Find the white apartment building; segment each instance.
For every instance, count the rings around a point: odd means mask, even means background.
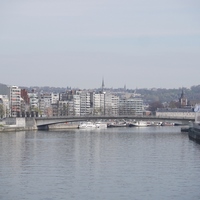
[[[143,100],[139,98],[130,98],[128,99],[124,98],[119,100],[119,115],[143,115]]]
[[[104,115],[105,113],[105,93],[94,93],[93,96],[93,114],[96,115]]]
[[[93,96],[93,114],[96,115],[118,115],[119,113],[119,97],[115,95],[108,93],[102,92],[104,93],[94,93]]]
[[[104,98],[105,102],[104,104],[105,110],[104,114],[107,115],[112,115],[112,94],[105,93],[104,95],[106,96]]]
[[[16,117],[20,115],[21,113],[21,89],[16,86],[11,86],[10,89],[10,113],[11,117]]]
[[[39,102],[39,107],[40,113],[43,117],[43,115],[46,116],[47,114],[47,110],[51,108],[52,100],[52,94],[50,93],[42,93],[41,95],[40,93]]]
[[[59,93],[52,93],[51,96],[51,103],[53,103],[53,104],[58,102],[59,100]]]
[[[69,116],[73,116],[74,114],[74,101],[68,101],[68,114]]]
[[[74,96],[73,94],[73,115],[76,116],[80,116],[80,95],[79,94],[75,94]]]
[[[111,100],[112,106],[111,104],[112,110],[112,115],[119,115],[119,97],[115,95],[113,95],[111,96]]]
[[[35,111],[34,110],[39,108],[39,104],[38,95],[36,93],[32,92],[33,93],[28,93],[28,95],[30,99],[30,105],[31,111]]]
[[[90,102],[90,93],[85,91],[81,91],[83,92],[80,92],[80,114],[81,116],[88,115],[91,113]]]
[[[52,108],[52,104],[54,104],[54,112],[55,110],[55,104],[57,104],[59,100],[59,93],[41,93],[39,99],[39,106],[40,114],[43,116],[47,115],[48,110]]]

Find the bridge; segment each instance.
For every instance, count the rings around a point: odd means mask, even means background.
[[[48,126],[54,124],[64,123],[69,122],[75,122],[88,121],[107,120],[116,120],[114,119],[123,120],[135,120],[152,121],[173,122],[179,124],[188,125],[189,123],[189,121],[194,121],[194,118],[190,117],[170,117],[144,116],[127,115],[119,116],[104,116],[106,115],[100,116],[96,116],[90,115],[92,116],[68,116],[50,117],[35,117],[36,124],[39,130],[40,129],[48,129]]]

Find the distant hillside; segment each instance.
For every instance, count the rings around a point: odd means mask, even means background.
[[[178,100],[180,97],[183,89],[186,99],[187,97],[188,101],[200,101],[200,85],[196,86],[192,86],[191,88],[187,88],[171,89],[155,88],[151,89],[137,89],[136,93],[141,94],[145,102],[152,102],[156,101],[165,102],[178,101]],[[60,87],[62,88],[56,87],[47,87],[49,86],[41,87],[36,86],[34,87],[20,87],[27,89],[30,93],[33,89],[34,90],[37,92],[49,92],[58,93],[65,92],[66,90],[70,90],[73,88],[67,87],[66,88]],[[120,92],[120,91],[124,92],[124,89],[122,88],[115,89],[111,88],[105,88],[105,90],[107,90],[115,92]],[[134,93],[136,91],[134,90],[128,89],[130,90],[125,90],[130,93]],[[96,90],[98,89],[93,89]]]
[[[139,93],[143,96],[144,100],[149,101],[147,102],[159,101],[163,102],[178,101],[178,100],[180,97],[183,89],[186,99],[187,97],[188,101],[200,101],[200,85],[197,86],[193,86],[190,88],[169,89],[137,89],[137,93]]]

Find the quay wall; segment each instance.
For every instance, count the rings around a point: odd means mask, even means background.
[[[2,121],[0,121],[0,132],[6,132],[21,131],[38,130],[37,124],[35,118],[31,117],[27,117],[25,118],[6,118]],[[55,124],[49,125],[49,129],[47,130],[66,129],[74,129],[78,128],[78,123],[76,122],[69,122],[71,123],[67,123]]]
[[[60,129],[77,129],[79,124],[80,123],[74,122],[71,122],[67,123],[55,124],[49,125],[49,130]]]
[[[38,129],[36,123],[35,118],[5,118],[0,124],[0,132],[4,132],[17,131],[36,130]]]

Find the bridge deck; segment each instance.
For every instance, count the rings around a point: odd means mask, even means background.
[[[119,116],[107,116],[103,115],[105,116],[70,116],[52,117],[37,117],[35,118],[37,125],[37,126],[41,126],[55,124],[59,123],[72,122],[86,121],[93,120],[99,120],[103,119],[106,120],[113,119],[130,120],[128,119],[151,121],[163,121],[178,122],[184,124],[188,124],[190,120],[191,121],[194,121],[194,118],[188,117],[166,117],[148,116],[133,116],[129,115]]]

